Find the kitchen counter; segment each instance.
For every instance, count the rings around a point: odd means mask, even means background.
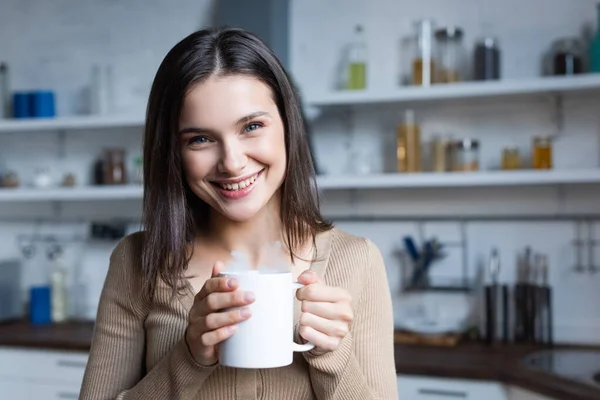
[[[475,343],[464,343],[454,347],[432,347],[396,344],[395,349],[396,370],[398,374],[494,381],[516,386],[544,395],[558,399],[581,400],[600,400],[600,389],[552,375],[526,368],[522,363],[523,356],[541,349],[533,346],[517,346],[513,345],[490,347]],[[0,346],[7,346],[75,351],[88,351],[93,333],[93,322],[72,322],[34,327],[25,322],[0,323]],[[579,347],[557,346],[557,348],[583,348]]]
[[[49,349],[56,350],[79,351],[89,351],[94,325],[94,321],[78,322],[69,322],[40,326],[34,326],[25,321],[15,321],[11,322],[0,323],[0,346],[6,346]]]

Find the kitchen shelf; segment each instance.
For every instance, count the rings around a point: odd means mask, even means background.
[[[140,185],[124,185],[122,186],[106,186],[72,187],[50,188],[45,189],[29,188],[6,188],[0,189],[0,202],[29,202],[52,201],[92,201],[142,199],[143,190]]]
[[[387,103],[395,103],[433,102],[447,100],[458,100],[548,94],[559,94],[600,91],[600,74],[589,74],[570,77],[546,77],[480,82],[470,82],[434,85],[430,87],[404,87],[381,91],[372,90],[356,91],[335,91],[307,96],[306,101],[307,105],[314,107],[328,107],[362,105],[379,105]]]
[[[106,116],[83,116],[61,117],[45,119],[43,118],[21,119],[0,119],[0,133],[4,133],[30,131],[48,131],[94,129],[107,128],[140,127],[144,125],[144,115],[108,115]]]
[[[600,168],[581,170],[574,169],[562,170],[536,170],[502,171],[457,172],[437,173],[377,174],[371,175],[341,176],[319,176],[319,188],[323,190],[344,189],[379,189],[412,188],[468,187],[511,186],[557,185],[600,183]]]
[[[432,188],[513,186],[559,185],[600,183],[600,168],[584,170],[507,171],[456,172],[450,173],[373,174],[369,175],[345,176],[318,176],[319,189],[323,191],[342,190],[416,188]],[[32,188],[0,189],[0,202],[72,201],[121,200],[141,200],[143,192],[142,187],[138,185],[128,185],[124,186],[100,186],[40,189]]]

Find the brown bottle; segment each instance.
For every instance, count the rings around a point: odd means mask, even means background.
[[[420,128],[415,119],[415,114],[413,110],[406,110],[404,120],[397,128],[397,168],[398,172],[421,172],[421,147]]]

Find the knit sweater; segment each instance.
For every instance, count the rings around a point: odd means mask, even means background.
[[[394,360],[391,297],[383,261],[378,249],[371,241],[335,229],[317,235],[317,256],[309,268],[318,274],[326,284],[344,288],[351,293],[354,318],[349,331],[336,350],[325,354],[295,353],[293,363],[286,367],[267,369],[236,369],[218,365],[206,367],[195,362],[185,341],[185,332],[194,297],[191,287],[173,299],[170,287],[160,280],[151,303],[142,296],[141,255],[143,244],[143,233],[137,233],[124,238],[113,251],[108,272],[101,295],[90,353],[80,396],[81,400],[104,399],[226,400],[233,399],[301,400],[366,400],[377,399],[394,400],[398,399]],[[301,303],[295,299],[294,317],[296,337]]]

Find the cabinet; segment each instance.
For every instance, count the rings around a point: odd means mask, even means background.
[[[62,400],[78,398],[88,356],[88,353],[7,348],[0,348],[0,393],[7,394],[11,400],[23,400],[27,399],[46,400]]]
[[[509,400],[507,396],[506,390],[502,384],[495,382],[477,381],[458,379],[434,378],[418,376],[402,375],[398,375],[397,379],[399,399],[406,400],[443,400],[462,399],[479,400],[483,399],[488,400]]]
[[[544,396],[522,389],[515,387],[508,387],[508,400],[554,400],[554,399]]]

